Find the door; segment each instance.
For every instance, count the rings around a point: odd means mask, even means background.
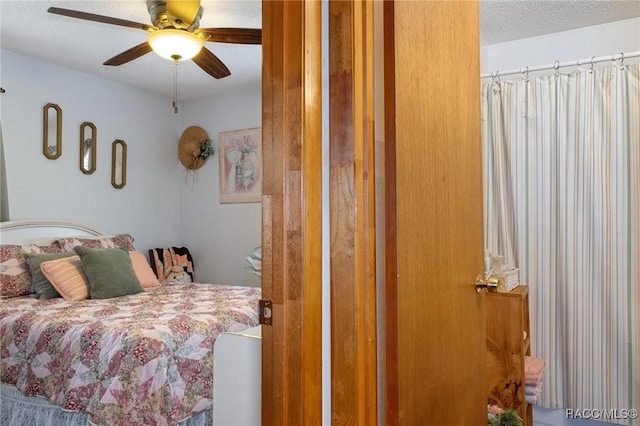
[[[333,395],[352,395],[353,404],[334,404],[331,420],[336,424],[357,424],[339,419],[363,419],[368,424],[378,417],[384,425],[479,425],[486,419],[484,301],[475,291],[473,281],[483,265],[481,158],[480,151],[478,9],[473,2],[385,2],[385,74],[386,264],[385,353],[375,354],[368,334],[356,322],[376,318],[369,285],[355,274],[341,276],[340,287],[333,288],[332,303],[343,294],[348,294],[356,315],[332,318],[332,341],[349,341],[348,352],[332,356],[357,363],[347,370],[355,374],[332,389]],[[265,163],[263,194],[263,297],[273,300],[273,326],[263,328],[262,425],[321,425],[323,399],[321,354],[322,338],[322,263],[318,243],[321,239],[321,156],[318,148],[321,137],[321,59],[320,2],[263,2],[263,156]],[[351,49],[357,64],[370,63],[373,52],[367,42],[347,43],[372,17],[354,8],[354,28],[348,25],[331,28],[334,40],[345,37],[339,49]],[[364,392],[371,361],[378,355],[384,364],[385,380],[381,380],[382,410],[376,414],[376,391]],[[359,186],[347,208],[336,211],[332,223],[355,212],[363,219],[362,202],[372,201],[363,173],[357,180]],[[366,113],[362,81],[358,70],[350,78],[361,89],[337,93],[347,105],[355,105],[354,119]],[[364,233],[381,230],[357,226],[346,244],[354,246],[355,266],[372,257],[365,252]],[[367,125],[360,120],[353,145],[362,148]],[[355,329],[358,338],[349,340]]]
[[[386,278],[387,300],[387,424],[416,425],[420,424],[477,426],[486,422],[485,320],[483,295],[475,293],[474,278],[483,269],[482,190],[480,122],[478,16],[477,2],[416,1],[385,2],[385,118],[387,217],[387,273]]]

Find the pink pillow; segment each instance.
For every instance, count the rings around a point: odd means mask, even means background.
[[[8,298],[26,295],[34,293],[32,286],[30,270],[25,258],[25,253],[62,253],[63,251],[58,243],[52,243],[48,245],[28,244],[21,245],[13,244],[4,244],[0,245],[0,294],[2,298]]]
[[[109,235],[90,237],[71,237],[61,238],[55,241],[62,247],[63,251],[73,251],[75,246],[81,246],[91,248],[113,248],[122,247],[129,251],[135,250],[133,237],[129,234],[118,234],[114,235]]]
[[[40,266],[42,273],[63,298],[68,301],[77,301],[89,298],[89,282],[84,272],[80,258],[78,255],[49,261],[42,262]]]
[[[158,280],[150,266],[144,254],[138,251],[130,251],[129,253],[135,274],[140,282],[143,289],[145,290],[155,288],[161,286]]]

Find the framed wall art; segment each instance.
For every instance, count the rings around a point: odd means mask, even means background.
[[[260,202],[262,193],[262,180],[263,176],[262,167],[261,132],[261,127],[243,130],[220,132],[218,140],[220,195],[220,203]]]

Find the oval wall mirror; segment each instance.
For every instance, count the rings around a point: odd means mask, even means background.
[[[122,140],[115,140],[112,144],[112,167],[111,180],[112,186],[118,189],[123,188],[126,184],[127,149],[126,143]]]
[[[96,159],[97,151],[96,153],[97,141],[97,130],[95,124],[88,122],[83,122],[80,127],[80,161],[79,166],[81,171],[85,174],[92,174],[96,169]]]
[[[62,110],[57,104],[49,103],[43,107],[43,153],[47,159],[56,159],[62,155]]]

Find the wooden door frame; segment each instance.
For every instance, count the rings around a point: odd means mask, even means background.
[[[332,424],[377,425],[377,382],[376,252],[374,130],[373,7],[373,2],[331,1],[328,6],[329,88],[330,163],[329,190],[330,212],[331,316]]]
[[[322,51],[322,3],[317,1],[264,1],[263,6],[263,143],[264,178],[262,203],[263,298],[273,301],[273,325],[263,327],[262,371],[262,425],[320,425],[322,421],[322,345],[332,345],[332,423],[374,425],[377,421],[375,262],[375,242],[373,152],[373,5],[367,2],[329,2],[329,21],[332,42],[329,46],[330,76],[329,96],[333,121],[330,139],[331,259],[331,343],[322,341],[322,133]]]
[[[262,203],[262,297],[273,301],[271,326],[263,326],[262,375],[262,425],[320,425],[322,420],[322,247],[322,201],[321,197],[322,173],[321,2],[279,1],[264,1],[262,6],[263,16],[263,149],[264,175]]]
[[[384,123],[385,141],[384,149],[385,165],[385,296],[385,374],[386,391],[385,425],[396,426],[398,422],[399,410],[398,405],[397,332],[397,245],[396,234],[397,230],[396,221],[396,136],[395,120],[387,117],[395,117],[395,80],[387,77],[395,74],[395,61],[391,59],[395,56],[394,35],[394,2],[385,0],[384,5],[384,69],[385,80],[384,85],[384,114],[386,118]]]

